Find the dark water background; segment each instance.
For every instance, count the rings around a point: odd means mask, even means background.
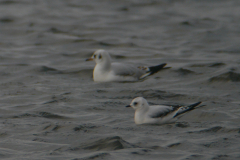
[[[240,159],[240,67],[240,0],[121,0],[117,1],[107,0],[1,0],[0,5],[0,152],[0,159],[9,159],[40,160],[44,159],[59,160],[80,160],[101,159],[118,160],[129,159],[144,160],[148,159],[191,160],[203,160],[210,159],[219,160]],[[124,83],[95,83],[92,79],[93,62],[85,62],[85,59],[90,57],[93,51],[100,48],[108,50],[111,54],[114,61],[154,65],[166,62],[172,68],[164,70],[148,78],[144,82]],[[130,108],[124,108],[136,96],[143,96],[152,104],[180,104],[184,105],[200,101],[206,106],[191,112],[180,119],[178,123],[160,126],[142,125],[136,126],[133,119],[134,111]]]

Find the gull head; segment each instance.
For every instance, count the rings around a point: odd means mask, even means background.
[[[109,63],[111,60],[111,58],[108,52],[102,49],[98,49],[100,50],[96,50],[93,54],[91,58],[86,59],[86,61],[90,61],[94,60],[96,64],[97,62],[97,64],[104,63]]]
[[[131,103],[130,104],[130,105],[125,106],[127,107],[131,107],[136,110],[138,109],[147,108],[149,106],[147,100],[142,97],[138,97],[134,99],[133,99]]]

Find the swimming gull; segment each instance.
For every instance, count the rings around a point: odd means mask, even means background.
[[[133,65],[126,64],[114,62],[111,62],[111,58],[108,52],[104,50],[100,49],[96,51],[95,51],[91,58],[86,59],[86,61],[90,61],[94,60],[96,64],[93,73],[93,80],[97,82],[121,81],[136,81],[144,78],[158,72],[160,70],[167,64],[165,63],[155,66],[148,67],[142,66],[137,67]]]
[[[136,110],[135,111],[134,119],[136,124],[160,124],[171,123],[176,121],[178,116],[183,114],[187,112],[195,109],[201,102],[199,102],[192,104],[188,106],[175,106],[155,105],[149,106],[147,100],[142,97],[138,97],[132,100],[132,101],[129,106],[128,104],[126,107],[131,107]]]

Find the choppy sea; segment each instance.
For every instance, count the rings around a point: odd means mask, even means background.
[[[240,159],[240,13],[240,0],[120,0],[116,1],[104,0],[0,0],[0,159],[16,160],[90,160],[94,159],[121,160],[144,160],[148,159],[165,160],[233,160]],[[85,61],[96,49],[106,49],[111,55],[113,61],[153,66],[162,63],[167,63],[167,68],[143,81],[127,83],[117,82],[97,83],[92,80],[92,73],[95,63]],[[163,125],[135,125],[134,120],[134,110],[126,107],[132,99],[139,96],[146,98],[150,104],[185,105],[201,101],[205,106],[187,113],[175,123]]]

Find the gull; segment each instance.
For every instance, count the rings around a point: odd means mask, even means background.
[[[183,114],[187,112],[195,109],[201,102],[199,102],[192,104],[188,106],[176,106],[156,105],[149,106],[147,100],[142,97],[138,97],[134,99],[133,99],[129,106],[128,104],[126,107],[132,107],[135,111],[134,119],[136,124],[161,124],[172,123],[176,121],[178,116]]]
[[[93,80],[97,82],[101,82],[120,81],[136,81],[144,78],[158,72],[160,70],[167,64],[165,63],[155,66],[148,67],[142,66],[137,67],[132,65],[122,64],[124,63],[111,62],[111,58],[108,52],[104,50],[100,49],[95,51],[91,58],[86,59],[86,61],[92,61],[94,60],[96,64],[93,71]]]

